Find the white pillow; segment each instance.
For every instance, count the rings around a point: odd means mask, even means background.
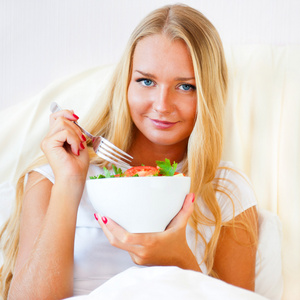
[[[1,168],[0,177],[0,183],[7,181],[11,181],[14,185],[21,173],[37,156],[41,155],[40,144],[43,138],[47,134],[49,124],[50,106],[51,102],[56,101],[62,108],[73,109],[80,118],[79,123],[83,123],[90,113],[92,113],[92,108],[98,100],[98,95],[105,87],[108,80],[114,68],[114,65],[108,65],[87,70],[83,72],[57,81],[51,84],[33,98],[17,105],[6,109],[0,112],[0,119],[1,139],[4,143],[0,150],[0,164]]]

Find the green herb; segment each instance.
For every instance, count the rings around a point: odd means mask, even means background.
[[[113,178],[114,176],[113,174],[112,176],[106,167],[103,167],[104,172],[104,176],[103,174],[99,174],[98,176],[90,176],[90,179],[94,179],[109,178]],[[118,172],[120,172],[118,171],[122,169],[117,170],[118,169],[114,166],[112,167],[116,168],[114,170],[115,172],[117,171]],[[122,171],[121,172],[122,174]],[[116,169],[116,171],[115,170]]]
[[[97,175],[99,176],[91,176],[88,178],[93,179],[98,179],[105,178],[105,176],[101,174]]]
[[[109,178],[114,177],[114,176],[110,174],[110,173],[106,167],[103,167],[104,173],[105,178]]]
[[[160,174],[164,176],[174,176],[175,172],[176,172],[177,164],[176,162],[173,162],[172,166],[169,159],[165,159],[165,161],[156,161],[156,163],[160,169],[159,170]]]
[[[114,165],[112,165],[112,167],[114,171],[115,175],[120,175],[121,178],[123,175],[123,173],[121,168],[118,168]]]

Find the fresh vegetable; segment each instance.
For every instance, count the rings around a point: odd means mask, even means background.
[[[166,176],[184,176],[184,174],[176,172],[177,165],[174,161],[172,165],[169,159],[165,159],[165,161],[156,161],[157,167],[147,166],[143,166],[145,165],[133,167],[129,169],[124,172],[119,168],[115,167],[117,166],[112,165],[114,174],[110,173],[107,168],[103,168],[104,172],[104,176],[103,174],[101,174],[97,176],[90,176],[90,179],[110,178],[121,177],[133,177]]]
[[[177,167],[177,163],[173,162],[173,164],[172,166],[169,159],[165,159],[165,161],[156,161],[157,165],[158,165],[160,174],[164,176],[174,176]]]
[[[138,167],[133,167],[125,171],[125,174],[124,172],[125,177],[131,177],[137,175],[140,177],[153,176],[158,176],[159,174],[159,170],[157,167],[147,166],[136,166]]]

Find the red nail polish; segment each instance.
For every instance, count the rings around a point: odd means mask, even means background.
[[[193,192],[193,195],[192,204],[195,200],[195,194]]]
[[[82,142],[81,141],[80,146],[83,150],[84,148],[85,150],[85,148]]]
[[[72,114],[74,115],[72,116],[78,120],[79,118],[76,114]]]
[[[106,224],[107,223],[107,219],[104,215],[102,218],[103,223]]]
[[[97,221],[98,221],[98,218],[96,213],[94,213],[94,216]]]
[[[82,138],[83,141],[86,141],[86,137],[82,134],[81,138]]]
[[[77,154],[79,157],[80,151],[80,150],[78,150]]]

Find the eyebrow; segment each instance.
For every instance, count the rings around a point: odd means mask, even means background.
[[[153,74],[147,72],[139,71],[141,70],[136,70],[133,72],[137,72],[146,77],[147,77],[151,78],[156,79],[156,76]],[[177,77],[173,79],[176,81],[186,81],[195,80],[195,79],[194,75],[193,77]]]

